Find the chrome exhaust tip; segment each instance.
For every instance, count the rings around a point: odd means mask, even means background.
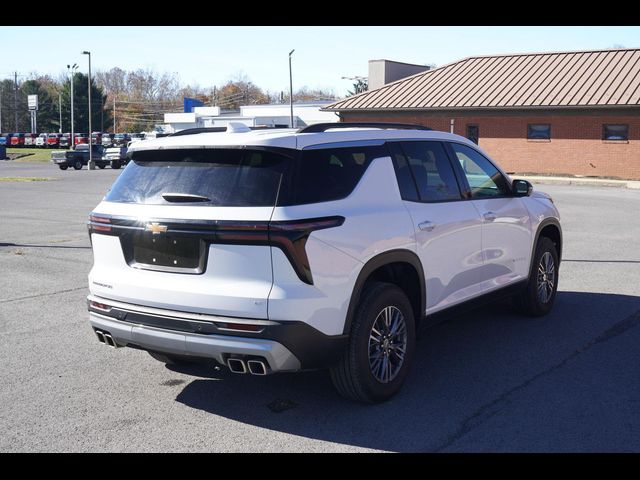
[[[258,360],[249,360],[247,362],[248,368],[251,374],[256,375],[267,375],[267,367],[264,361]]]
[[[111,335],[107,333],[103,333],[104,338],[105,340],[105,344],[111,347],[116,348],[117,346],[114,340]]]
[[[97,330],[95,330],[96,335],[100,343],[105,343],[105,339],[103,334],[101,331]]]
[[[232,373],[244,374],[247,373],[247,369],[245,363],[242,359],[234,358],[230,358],[227,360],[227,364]]]

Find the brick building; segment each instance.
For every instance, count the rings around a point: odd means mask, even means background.
[[[583,175],[640,180],[640,49],[609,50],[472,57],[432,70],[428,70],[329,105],[324,110],[338,111],[343,121],[387,121],[422,124],[438,130],[450,131],[473,139],[509,172]]]

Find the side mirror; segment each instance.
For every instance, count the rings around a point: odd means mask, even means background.
[[[512,184],[512,189],[514,196],[519,197],[530,196],[533,191],[533,185],[528,181],[519,179],[515,179]]]

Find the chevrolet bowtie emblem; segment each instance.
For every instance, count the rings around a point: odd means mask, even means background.
[[[150,231],[153,235],[163,233],[167,231],[167,227],[168,226],[159,224],[160,223],[152,222],[154,223],[146,224],[145,229],[145,231]]]

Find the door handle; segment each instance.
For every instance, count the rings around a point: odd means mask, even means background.
[[[436,224],[430,221],[425,221],[423,222],[418,224],[419,229],[425,231],[431,231],[435,228]]]
[[[497,216],[494,212],[488,211],[490,212],[485,212],[483,215],[484,220],[488,222],[494,222],[492,221],[496,220]]]

